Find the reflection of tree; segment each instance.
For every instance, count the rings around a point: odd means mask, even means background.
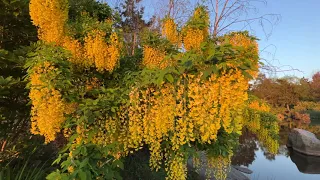
[[[235,154],[232,158],[232,164],[235,165],[242,165],[247,166],[251,164],[255,159],[255,151],[259,149],[258,148],[255,141],[257,140],[256,136],[247,130],[245,129],[239,139],[239,143],[240,143],[237,150]]]
[[[268,151],[264,150],[263,149],[263,153],[266,158],[267,159],[271,161],[275,160],[275,154],[269,153]]]
[[[289,132],[291,131],[290,128],[289,128],[286,126],[282,126],[279,132],[279,137],[280,137],[279,141],[279,145],[285,145],[287,144],[288,136]]]

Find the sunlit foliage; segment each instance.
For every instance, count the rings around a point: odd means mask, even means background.
[[[278,120],[274,115],[269,112],[270,111],[270,107],[264,102],[257,100],[252,100],[249,104],[248,108],[246,111],[246,119],[248,119],[245,124],[248,129],[254,133],[257,134],[259,141],[261,141],[263,146],[267,149],[267,151],[273,154],[277,154],[279,146],[277,134],[279,133],[279,129]]]

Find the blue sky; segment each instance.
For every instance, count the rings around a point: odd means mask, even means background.
[[[320,0],[267,0],[267,5],[261,4],[256,4],[260,15],[272,13],[281,15],[281,20],[273,28],[271,36],[267,39],[258,23],[252,25],[253,32],[252,33],[260,39],[259,44],[260,49],[265,49],[271,54],[265,53],[261,53],[261,57],[266,59],[276,66],[284,70],[292,68],[301,70],[299,71],[286,71],[275,74],[278,76],[293,75],[300,77],[305,77],[310,78],[315,71],[320,71],[320,45],[319,41],[320,23]],[[159,10],[160,6],[155,2],[159,2],[158,0],[143,0],[141,5],[145,6],[145,18],[147,19],[153,15],[155,11]],[[191,0],[191,3],[195,4],[196,2],[202,0]],[[266,26],[267,31],[270,30],[270,26]],[[161,3],[168,0],[160,0]]]
[[[267,6],[263,6],[259,9],[265,13],[277,13],[281,14],[281,21],[275,26],[272,34],[269,39],[264,38],[262,32],[258,30],[256,35],[262,39],[259,43],[260,47],[265,47],[271,44],[275,45],[276,49],[275,58],[281,63],[274,62],[275,65],[289,65],[302,71],[302,73],[296,71],[292,72],[286,72],[285,75],[294,75],[301,77],[311,77],[314,72],[320,70],[320,45],[319,41],[320,23],[320,13],[319,9],[320,5],[320,0],[306,0],[302,1],[296,0],[269,0]],[[283,73],[277,74],[280,76],[284,75]],[[273,51],[271,47],[269,51]]]

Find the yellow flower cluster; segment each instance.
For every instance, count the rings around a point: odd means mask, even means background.
[[[188,51],[193,49],[194,50],[200,50],[201,44],[203,42],[206,40],[209,34],[209,16],[207,11],[202,7],[198,7],[195,11],[193,17],[191,17],[191,22],[183,28],[182,32],[183,34],[183,40],[184,48]],[[203,22],[199,25],[198,22]]]
[[[249,129],[251,131],[255,133],[256,133],[260,130],[261,126],[260,124],[261,118],[259,112],[260,111],[265,112],[269,112],[270,110],[270,108],[266,103],[257,101],[258,100],[254,100],[250,102],[248,106],[251,109],[247,109],[246,112],[246,119],[245,124]]]
[[[62,44],[63,47],[71,52],[72,57],[68,60],[71,62],[77,65],[85,67],[91,67],[89,66],[93,64],[91,64],[87,61],[86,61],[84,57],[83,58],[84,50],[82,44],[77,40],[71,37],[66,36]]]
[[[219,99],[220,109],[219,113],[224,128],[227,133],[235,132],[239,134],[241,133],[242,126],[243,122],[242,114],[245,107],[244,103],[247,101],[248,97],[247,91],[248,87],[247,79],[242,75],[241,71],[237,70],[232,70],[228,73],[223,73],[221,78],[219,78],[220,88]],[[233,122],[230,120],[234,120]]]
[[[69,166],[67,169],[69,173],[73,173],[74,171],[74,167],[73,166]]]
[[[127,111],[125,107],[120,107],[120,109],[116,114],[112,116],[108,116],[104,118],[100,117],[96,119],[92,125],[88,125],[84,123],[82,123],[76,126],[76,131],[78,136],[73,143],[75,145],[79,145],[83,144],[92,143],[101,147],[108,147],[111,143],[115,146],[111,149],[109,149],[108,155],[110,155],[117,159],[128,154],[129,149],[128,146],[128,138],[129,140],[128,131],[128,127],[126,118],[127,114]],[[93,130],[97,130],[97,132],[93,134],[89,133]],[[89,138],[90,135],[93,138]],[[81,117],[76,117],[79,118]]]
[[[245,124],[246,126],[251,132],[256,133],[257,133],[260,128],[261,124],[260,126],[260,114],[257,112],[251,109],[247,109],[246,112],[246,116],[245,120],[246,118]]]
[[[165,86],[158,91],[156,91],[150,87],[144,91],[137,92],[132,92],[131,97],[132,106],[129,109],[129,138],[130,136],[129,144],[129,148],[133,148],[137,149],[141,146],[143,141],[150,146],[150,151],[151,155],[150,160],[150,164],[152,168],[156,169],[160,168],[159,164],[163,158],[161,150],[160,143],[164,140],[168,138],[169,131],[173,131],[174,125],[174,117],[175,99],[172,93],[173,90],[171,85]]]
[[[173,180],[183,180],[187,179],[187,168],[185,160],[182,153],[181,155],[178,153],[173,156],[175,157],[171,157],[167,158],[169,159],[166,165],[166,170],[168,173],[166,179]]]
[[[169,60],[165,60],[166,53],[164,51],[157,49],[154,48],[149,46],[144,46],[143,49],[143,57],[142,64],[147,67],[150,68],[158,68],[162,69],[165,68],[170,65],[170,64]]]
[[[241,33],[235,33],[234,35],[233,33],[229,40],[231,45],[241,47],[246,49],[253,48],[253,52],[257,53],[258,51],[258,46],[257,42],[253,40]]]
[[[95,65],[98,71],[102,71],[106,70],[112,72],[118,63],[120,56],[120,46],[117,34],[113,32],[110,36],[110,42],[106,44],[105,39],[106,33],[99,30],[94,30],[85,38],[85,42],[84,46],[77,40],[65,34],[65,25],[67,21],[68,17],[68,1],[64,0],[30,0],[30,15],[34,25],[38,26],[39,39],[43,40],[50,43],[55,43],[61,46],[70,51],[73,56],[69,60],[73,63],[79,65],[83,67],[90,67]]]
[[[203,26],[204,25],[207,29],[208,28],[210,23],[209,14],[207,10],[202,6],[200,6],[195,9],[193,17],[191,19],[197,22],[201,22]]]
[[[114,143],[116,141],[116,137],[114,136],[117,132],[117,124],[116,120],[111,117],[110,117],[105,120],[96,120],[94,124],[95,127],[97,127],[98,131],[95,135],[93,139],[93,143],[96,144],[103,146]]]
[[[177,26],[172,18],[166,18],[163,23],[162,26],[162,35],[166,37],[171,43],[176,45],[179,46],[181,45],[180,38],[180,36],[177,30]]]
[[[209,143],[217,138],[217,133],[220,128],[220,122],[218,104],[219,106],[219,98],[218,100],[219,92],[219,88],[220,84],[216,82],[218,78],[214,75],[211,76],[208,81],[200,82],[200,77],[193,77],[189,75],[188,92],[187,90],[189,100],[188,107],[189,111],[188,115],[189,125],[190,130],[192,133],[191,140],[195,141],[194,140],[194,134],[199,134],[200,142],[204,143],[208,142]],[[193,129],[197,132],[193,133]]]
[[[234,132],[240,134],[242,129],[243,121],[242,113],[244,108],[244,102],[248,99],[246,91],[248,87],[247,81],[239,71],[230,71],[229,73],[225,73],[220,77],[213,75],[207,80],[201,80],[202,75],[197,76],[193,75],[183,75],[181,80],[175,86],[168,84],[163,84],[161,88],[133,89],[130,95],[130,106],[128,110],[129,119],[128,130],[128,148],[139,149],[144,143],[149,145],[151,155],[150,160],[151,167],[157,170],[160,166],[163,155],[162,149],[160,145],[164,141],[171,141],[172,145],[170,150],[177,151],[180,147],[193,141],[197,141],[201,143],[213,143],[217,138],[217,134],[222,125],[228,133]]]
[[[33,24],[39,28],[38,30],[38,34],[39,38],[40,39],[47,42],[54,42],[58,44],[62,43],[63,38],[65,29],[65,24],[68,18],[68,1],[66,0],[31,0],[30,3],[30,14]]]
[[[118,40],[118,37],[116,33],[112,33],[110,36],[110,43],[106,43],[105,40],[106,33],[99,30],[93,30],[89,35],[85,37],[85,44],[83,45],[77,40],[67,36],[64,39],[62,46],[71,52],[72,56],[69,60],[73,63],[82,67],[86,67],[86,68],[94,66],[100,71],[106,70],[112,72],[118,63],[120,56],[120,44]]]
[[[258,57],[259,52],[258,43],[254,40],[247,36],[242,33],[234,33],[236,34],[229,35],[229,43],[234,46],[236,47],[240,47],[244,49],[240,55],[240,56],[244,56],[244,52],[246,54],[250,54],[245,57],[247,58],[251,61],[253,66],[256,69],[252,70],[248,70],[248,72],[253,78],[257,77],[258,73],[259,64],[258,63],[259,58]]]
[[[196,50],[200,50],[201,44],[203,41],[204,43],[207,33],[204,33],[203,30],[199,29],[191,28],[186,27],[188,28],[185,30],[185,34],[183,38],[184,48],[188,51],[193,49]]]
[[[52,88],[48,88],[48,84],[42,79],[45,79],[45,76],[52,76],[51,72],[56,71],[56,68],[46,61],[43,65],[34,67],[33,72],[30,76],[31,86],[30,92],[29,96],[32,102],[31,120],[32,122],[31,133],[36,134],[45,135],[45,143],[55,140],[56,134],[61,131],[61,126],[65,119],[64,114],[67,113],[71,113],[73,108],[72,106],[63,101],[61,95],[59,91]]]
[[[249,108],[253,109],[257,111],[270,112],[270,107],[265,103],[260,102],[255,100],[255,101],[250,102],[249,107]]]
[[[112,33],[110,37],[110,44],[105,43],[105,39],[106,33],[99,30],[93,30],[85,39],[85,43],[84,47],[85,53],[86,56],[89,61],[88,62],[89,65],[95,64],[96,67],[98,71],[102,71],[106,70],[112,72],[116,66],[119,60],[120,56],[118,37],[116,33]]]

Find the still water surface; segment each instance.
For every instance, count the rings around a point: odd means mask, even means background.
[[[320,157],[308,156],[295,152],[294,153],[291,149],[287,149],[285,145],[281,144],[279,149],[279,153],[275,156],[267,153],[254,136],[250,134],[244,133],[240,140],[241,145],[237,154],[233,159],[233,164],[247,167],[254,172],[248,176],[252,180],[320,180]]]

